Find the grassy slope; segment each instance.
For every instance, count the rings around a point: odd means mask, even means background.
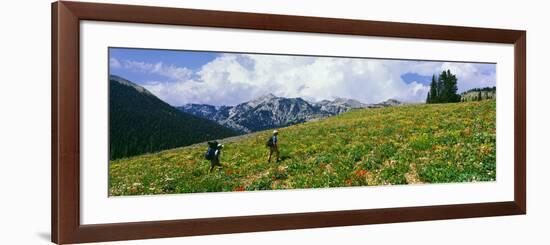
[[[264,131],[225,145],[221,159],[226,168],[208,174],[209,163],[202,157],[207,147],[199,145],[112,161],[110,165],[110,195],[119,195],[232,191],[301,188],[308,188],[417,183],[438,183],[495,180],[496,159],[495,100],[449,104],[414,105],[376,109],[356,110],[320,121],[301,124],[281,129],[279,138],[282,162],[267,164],[268,151],[265,142],[271,131]]]

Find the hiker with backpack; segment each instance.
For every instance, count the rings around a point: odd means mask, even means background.
[[[273,134],[268,140],[266,144],[269,149],[270,152],[269,153],[268,163],[272,162],[271,161],[272,155],[275,154],[276,158],[276,162],[279,162],[279,157],[278,138],[278,130],[274,130],[273,133]]]
[[[218,143],[217,141],[210,141],[212,142],[207,142],[208,148],[207,152],[205,154],[205,158],[210,161],[211,166],[209,172],[213,172],[214,167],[218,167],[222,168],[223,167],[220,162],[219,156],[220,156],[223,145]]]

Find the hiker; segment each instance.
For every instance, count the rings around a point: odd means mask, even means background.
[[[278,138],[278,130],[274,130],[273,133],[273,134],[268,140],[266,144],[269,148],[270,152],[269,153],[268,164],[269,162],[270,164],[273,153],[275,153],[276,157],[276,162],[279,162],[279,157]]]
[[[217,141],[210,141],[212,142],[207,142],[208,148],[207,152],[205,154],[205,159],[210,160],[210,164],[211,164],[209,172],[213,172],[214,167],[218,167],[222,168],[223,167],[221,163],[220,162],[219,156],[220,156],[223,145],[218,143]]]

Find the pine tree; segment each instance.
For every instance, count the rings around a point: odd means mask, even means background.
[[[428,92],[426,100],[427,105],[429,103],[431,103],[431,99],[430,92]]]
[[[444,103],[448,101],[448,96],[447,85],[448,87],[447,80],[447,74],[444,70],[439,76],[437,82],[438,86],[438,99],[440,103]]]
[[[430,85],[430,90],[427,97],[426,103],[445,103],[460,102],[461,98],[459,94],[457,94],[457,80],[456,75],[452,74],[449,69],[446,71],[442,71],[440,75],[436,78],[435,73],[432,77],[432,81]]]
[[[448,99],[447,102],[459,102],[460,100],[460,96],[461,95],[457,94],[458,87],[457,86],[457,80],[456,75],[452,74],[449,69],[448,71],[447,69],[447,82],[446,86],[447,94]]]
[[[432,81],[430,85],[430,90],[428,93],[428,95],[426,103],[438,103],[438,92],[437,88],[438,86],[435,75],[432,76]]]

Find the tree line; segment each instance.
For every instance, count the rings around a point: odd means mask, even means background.
[[[465,92],[461,93],[461,100],[462,102],[473,101],[479,101],[489,99],[495,99],[496,97],[496,87],[492,86],[494,87],[474,88],[469,90]]]
[[[456,75],[452,74],[449,69],[448,71],[443,71],[436,77],[435,73],[432,77],[432,80],[430,86],[430,90],[427,96],[426,103],[447,103],[460,102],[461,96],[457,92],[458,88],[457,87],[457,80]]]

